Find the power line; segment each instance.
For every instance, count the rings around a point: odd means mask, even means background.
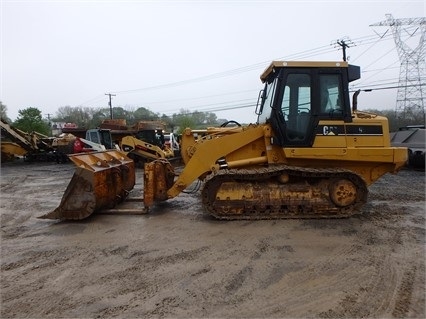
[[[247,108],[252,107],[252,108],[256,106],[256,103],[252,103],[250,104],[239,104],[231,105],[223,107],[201,108],[200,109],[200,106],[194,106],[198,109],[197,110],[192,112],[186,113],[184,114],[195,114],[198,112],[217,112],[230,110]],[[397,85],[391,86],[387,86],[375,87],[369,86],[365,85],[367,86],[359,86],[355,88],[350,89],[350,92],[354,92],[358,90],[359,89],[366,92],[382,90],[395,89],[399,88],[399,86]],[[174,115],[176,113],[172,113],[166,112],[165,115],[170,116]],[[407,85],[407,87],[412,87],[416,85],[414,85]],[[421,84],[422,86],[426,86],[426,84]],[[393,83],[397,83],[399,83],[397,81]],[[388,84],[392,84],[392,83],[388,83]],[[219,103],[222,104],[224,103]],[[211,104],[214,105],[216,104]]]
[[[119,94],[136,93],[136,92],[159,89],[174,87],[188,84],[211,80],[235,75],[251,71],[262,68],[266,68],[269,64],[271,60],[267,60],[269,61],[260,62],[250,65],[238,68],[203,76],[185,80],[157,85],[135,89],[117,91],[113,91],[114,93]],[[307,50],[297,53],[293,54],[283,57],[276,58],[275,60],[305,59],[314,56],[321,54],[333,52],[335,50],[327,45]],[[377,38],[374,36],[370,36],[366,37],[359,37],[360,41],[369,41],[361,45],[369,44],[372,40],[377,41]],[[354,41],[358,41],[355,38]]]
[[[213,103],[200,105],[197,105],[196,108],[200,110],[205,110],[209,111],[214,110],[217,108],[214,106],[219,106],[224,104],[228,106],[224,106],[229,108],[229,104],[238,105],[242,105],[240,104],[244,102],[244,104],[247,102],[255,100],[253,99],[241,99],[243,100],[238,100],[222,102]],[[163,112],[172,112],[176,110],[174,110],[167,110]],[[238,104],[233,104],[235,103],[240,103]]]
[[[378,71],[373,74],[371,74],[367,77],[365,78],[363,78],[358,82],[361,83],[362,83],[382,72],[387,70],[393,65],[398,62],[393,62],[391,63],[387,66],[384,68],[377,70]],[[385,56],[387,53],[384,55]],[[377,60],[376,61],[377,63]]]
[[[126,94],[158,89],[163,89],[205,81],[231,76],[247,72],[266,67],[270,62],[270,60],[261,62],[238,68],[194,78],[186,80],[162,84],[136,89],[117,91],[111,91],[114,93],[108,93],[114,96],[117,94]],[[277,60],[303,59],[325,53],[333,52],[335,50],[328,45],[299,52],[285,57],[277,58]],[[392,34],[387,35],[383,35],[379,41],[376,36],[365,36],[354,39],[359,44],[358,46],[373,44],[371,47],[364,51],[361,55],[370,49],[379,42],[392,39]],[[201,99],[214,96],[201,97],[186,99],[165,101],[159,102],[150,102],[150,104],[155,104],[180,101],[187,101],[197,99]],[[80,105],[99,100],[99,96],[94,97],[94,98],[79,104]],[[377,73],[373,74],[370,78],[380,72],[381,72],[389,68],[379,69]],[[368,67],[377,62],[380,58],[370,64]],[[372,70],[368,70],[364,72],[372,72]],[[217,94],[223,96],[224,94]]]
[[[257,105],[254,103],[252,104],[240,104],[232,105],[224,107],[211,108],[205,109],[198,109],[198,107],[196,111],[185,113],[185,115],[192,115],[201,112],[207,112],[211,113],[224,111],[231,110],[249,108],[253,108]],[[177,113],[163,113],[164,115],[171,116],[175,115]]]
[[[258,88],[255,89],[238,91],[234,92],[225,93],[210,95],[199,97],[188,98],[178,99],[168,100],[149,102],[145,102],[147,105],[167,103],[176,103],[186,101],[200,100],[203,99],[218,97],[233,95],[237,95],[243,93],[253,92],[259,89],[256,89]]]
[[[82,106],[86,104],[100,100],[104,98],[104,95],[97,95],[97,96],[91,99],[84,102],[78,104],[77,107]]]
[[[367,92],[381,90],[395,89],[399,89],[400,88],[399,84],[394,86],[377,87],[373,87],[363,86],[359,87],[350,89],[350,92],[354,92],[358,90],[356,89],[360,89],[363,91]],[[411,85],[405,85],[404,88],[417,87],[421,87],[426,86],[426,84],[413,84]],[[367,87],[366,89],[362,89],[365,87]]]
[[[117,94],[122,94],[133,93],[150,90],[160,89],[173,87],[199,82],[206,81],[235,75],[251,71],[262,68],[266,68],[269,64],[271,60],[261,62],[246,66],[238,68],[203,76],[185,80],[157,85],[135,89],[116,91],[111,91]],[[284,57],[275,58],[277,60],[302,59],[321,54],[335,51],[327,45],[312,49],[307,50]]]
[[[399,69],[399,66],[394,66],[396,67],[389,67],[377,69],[363,70],[363,74],[364,73],[374,72],[387,70],[394,69]],[[396,61],[395,63],[397,63]]]

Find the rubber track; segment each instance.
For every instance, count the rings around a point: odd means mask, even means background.
[[[292,218],[342,218],[351,216],[357,213],[362,205],[367,201],[368,189],[362,177],[349,170],[339,168],[321,169],[298,167],[283,165],[272,166],[253,169],[225,169],[211,175],[206,179],[202,194],[203,203],[208,213],[218,219],[233,220],[285,219]],[[283,209],[274,210],[274,207],[267,207],[263,211],[258,209],[254,210],[246,211],[242,214],[229,214],[217,211],[214,206],[215,195],[223,182],[231,181],[238,181],[244,188],[244,183],[262,180],[267,180],[284,173],[308,180],[313,179],[323,179],[342,178],[350,180],[356,186],[358,194],[357,199],[353,204],[345,207],[336,206],[329,197],[328,202],[335,207],[329,212],[315,213],[311,208],[316,206],[313,202],[302,208],[298,203],[297,207],[289,210]],[[282,205],[289,205],[289,203],[282,203]]]

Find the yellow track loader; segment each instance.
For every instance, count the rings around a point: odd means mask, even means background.
[[[214,128],[206,130],[202,138],[194,138],[202,132],[185,131],[182,137],[182,157],[186,165],[175,181],[173,169],[170,164],[160,161],[145,164],[144,199],[146,209],[152,207],[155,202],[170,199],[178,195],[197,179],[204,181],[201,198],[208,213],[219,219],[321,218],[328,217],[345,217],[354,214],[367,200],[368,186],[384,174],[397,172],[407,161],[407,148],[390,147],[389,126],[386,118],[357,110],[357,91],[351,109],[348,84],[360,78],[360,68],[344,62],[297,62],[273,61],[260,77],[265,86],[260,93],[256,111],[258,118],[257,124],[245,126]]]
[[[331,218],[352,216],[367,200],[368,186],[387,173],[395,173],[407,162],[407,149],[402,147],[391,147],[387,118],[357,110],[357,91],[350,107],[349,83],[360,78],[360,68],[345,62],[299,62],[273,61],[261,76],[264,87],[260,92],[255,112],[258,116],[257,123],[243,126],[234,121],[221,127],[198,131],[186,129],[181,139],[181,153],[185,166],[179,177],[166,159],[146,163],[144,167],[144,203],[146,211],[151,210],[155,203],[176,197],[198,179],[204,182],[201,197],[204,206],[208,213],[217,218],[230,220],[239,219],[310,218]]]

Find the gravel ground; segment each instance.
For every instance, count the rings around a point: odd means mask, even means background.
[[[57,207],[74,170],[73,164],[34,163],[3,163],[1,170],[1,318],[107,318],[111,317],[184,318],[425,318],[425,172],[403,170],[397,175],[386,175],[370,188],[369,200],[359,215],[345,219],[313,220],[237,221],[218,221],[204,215],[198,194],[184,194],[158,206],[148,215],[93,215],[84,221],[66,222],[36,219]],[[134,195],[140,195],[142,174],[139,169]]]

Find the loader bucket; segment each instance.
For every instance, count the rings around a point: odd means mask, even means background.
[[[173,184],[175,175],[174,170],[171,164],[167,160],[163,159],[162,160],[158,160],[144,164],[144,206],[146,211],[157,201],[164,201],[168,199],[167,191]]]
[[[119,151],[113,150],[98,152],[70,155],[69,157],[77,166],[76,170],[63,196],[60,205],[53,211],[38,218],[61,219],[78,220],[86,218],[98,210],[112,208],[124,200],[135,184],[135,175],[134,162]]]

